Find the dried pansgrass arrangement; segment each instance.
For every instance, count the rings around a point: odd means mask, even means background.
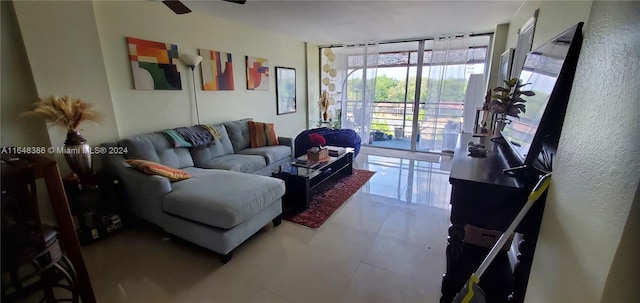
[[[86,121],[92,121],[98,123],[103,122],[104,119],[102,114],[94,110],[95,104],[85,102],[78,98],[74,98],[67,96],[59,97],[54,95],[44,100],[40,99],[32,105],[35,109],[22,114],[28,116],[37,116],[43,118],[51,126],[58,126],[63,127],[70,131],[76,131],[79,125]]]
[[[326,91],[322,91],[320,98],[318,102],[319,107],[322,113],[327,112],[330,105],[330,100],[328,92],[325,90]]]

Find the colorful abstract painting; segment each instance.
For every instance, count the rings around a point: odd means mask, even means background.
[[[266,59],[246,56],[245,58],[247,70],[247,90],[261,90],[265,91],[269,89],[269,71],[268,60]]]
[[[181,78],[177,68],[178,58],[178,52],[177,45],[173,44],[144,40],[135,38],[127,37],[127,39],[134,83],[135,90],[181,90]]]
[[[200,54],[203,58],[201,69],[202,73],[203,90],[209,91],[230,90],[234,90],[233,65],[232,60],[232,56],[230,53],[220,52],[211,50],[199,49]]]

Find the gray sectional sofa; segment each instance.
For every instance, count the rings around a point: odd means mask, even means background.
[[[279,216],[282,211],[281,198],[285,192],[284,181],[268,176],[281,165],[291,161],[293,146],[291,138],[279,137],[280,145],[255,148],[250,147],[249,118],[214,125],[221,137],[208,146],[196,148],[173,147],[168,139],[160,132],[134,136],[115,142],[102,143],[106,147],[126,147],[126,155],[104,155],[103,166],[122,180],[126,192],[128,209],[134,215],[161,227],[166,232],[221,254],[221,260],[225,263],[229,261],[235,248],[271,221],[277,226],[280,222]],[[193,178],[171,183],[167,178],[155,175],[148,175],[133,168],[124,161],[127,159],[139,159],[152,161],[188,172]]]

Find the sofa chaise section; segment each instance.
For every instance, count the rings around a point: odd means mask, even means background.
[[[291,160],[292,142],[291,138],[279,138],[282,145],[251,148],[247,145],[247,141],[237,136],[248,136],[248,131],[244,133],[242,125],[247,124],[247,119],[229,122],[234,138],[229,137],[225,123],[214,126],[221,136],[208,146],[194,148],[174,147],[161,132],[134,136],[115,142],[104,143],[103,146],[117,146],[126,147],[127,155],[104,155],[103,160],[104,168],[119,176],[123,183],[127,197],[128,208],[132,214],[160,227],[166,232],[219,253],[223,262],[228,262],[234,249],[256,232],[271,221],[277,226],[280,222],[279,216],[282,211],[281,199],[285,191],[284,182],[276,178],[266,177],[279,166]],[[128,159],[149,160],[173,168],[180,169],[190,174],[192,178],[171,183],[167,178],[155,175],[149,175],[132,168],[126,161]]]

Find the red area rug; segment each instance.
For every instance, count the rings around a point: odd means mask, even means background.
[[[328,180],[312,190],[312,196],[309,208],[301,213],[295,214],[283,214],[282,219],[315,229],[319,228],[335,211],[355,193],[376,173],[366,170],[353,169],[353,174],[349,176],[332,180]]]

